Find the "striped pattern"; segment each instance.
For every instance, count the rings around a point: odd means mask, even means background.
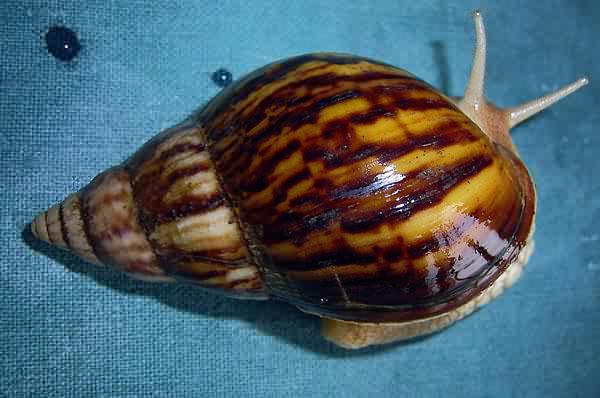
[[[407,340],[420,336],[424,336],[442,330],[469,315],[476,310],[487,304],[513,285],[520,277],[533,250],[534,242],[530,238],[519,254],[517,259],[480,295],[472,299],[466,303],[452,310],[437,316],[405,322],[393,323],[380,323],[348,322],[323,318],[321,325],[322,334],[329,341],[346,348],[356,349],[377,344],[383,344]]]
[[[83,258],[93,263],[100,264],[100,263],[88,241],[87,237],[84,231],[84,224],[81,215],[81,206],[78,194],[71,194],[60,206],[62,213],[62,221],[63,230],[62,234],[65,238],[66,246]]]
[[[204,135],[208,140],[215,165],[227,194],[238,207],[244,234],[252,241],[251,253],[261,268],[270,292],[312,313],[339,319],[377,321],[397,321],[430,316],[459,306],[491,284],[516,257],[526,241],[533,219],[535,193],[526,169],[513,152],[495,144],[447,98],[407,72],[363,58],[330,54],[296,57],[261,69],[228,88],[197,115]]]
[[[101,265],[100,261],[96,256],[88,241],[87,235],[84,230],[84,224],[82,218],[79,198],[79,194],[72,194],[63,202],[53,206],[48,210],[38,215],[31,224],[32,233],[38,238],[61,248],[73,251],[76,254],[88,261],[96,264]]]
[[[154,249],[161,267],[170,275],[217,289],[229,295],[259,298],[266,297],[257,269],[251,262],[234,213],[223,194],[209,154],[204,145],[204,139],[196,127],[183,125],[148,143],[128,162],[127,167],[132,178],[135,198],[141,224]]]
[[[62,202],[39,215],[32,224],[32,231],[35,236],[57,246],[71,251],[89,262],[114,266],[136,278],[155,281],[171,281],[157,265],[157,261],[145,236],[138,225],[136,211],[132,198],[132,192],[127,173],[122,169],[114,168],[98,176],[83,191],[71,195]]]
[[[73,252],[89,262],[109,265],[139,279],[150,281],[170,281],[184,279],[232,296],[261,299],[267,298],[257,267],[252,264],[234,214],[224,196],[198,129],[185,124],[163,132],[145,145],[123,166],[110,169],[99,175],[83,189],[36,217],[31,226],[33,234],[43,240]]]
[[[136,278],[151,281],[173,281],[158,265],[158,262],[146,237],[139,225],[128,174],[123,168],[113,168],[99,175],[81,191],[70,195],[65,200],[39,215],[32,224],[32,231],[35,236],[47,242],[71,251],[87,261],[100,265],[110,265]]]
[[[170,280],[158,265],[157,259],[144,233],[138,223],[137,210],[133,201],[133,193],[128,174],[123,168],[116,167],[105,172],[96,177],[89,185],[82,190],[80,195],[81,209],[84,230],[93,253],[101,262],[114,266],[131,275],[148,280]]]
[[[164,132],[147,143],[122,166],[103,173],[81,191],[34,219],[31,230],[42,239],[73,251],[89,261],[109,264],[133,275],[152,280],[186,279],[236,297],[265,298],[268,294],[289,301],[305,311],[335,319],[376,322],[394,322],[424,318],[457,309],[491,285],[517,257],[526,244],[532,226],[535,207],[535,192],[526,168],[512,150],[492,141],[446,97],[405,71],[364,58],[331,54],[310,54],[263,67],[227,88],[189,121]]]

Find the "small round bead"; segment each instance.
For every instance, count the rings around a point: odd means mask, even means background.
[[[225,87],[229,85],[232,81],[233,79],[231,72],[223,68],[220,68],[212,74],[212,80],[217,86],[221,87]]]
[[[79,53],[81,46],[76,33],[70,29],[62,26],[53,26],[46,32],[45,37],[46,45],[49,52],[51,54],[58,59],[62,61],[70,61]]]

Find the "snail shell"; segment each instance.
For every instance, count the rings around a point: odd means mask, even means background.
[[[37,237],[70,250],[93,263],[106,264],[138,278],[156,281],[184,280],[236,297],[262,299],[270,297],[284,300],[307,312],[337,321],[326,325],[325,335],[342,345],[355,347],[421,334],[448,324],[474,309],[474,300],[482,301],[491,285],[511,267],[515,280],[531,251],[535,206],[534,185],[508,134],[508,128],[524,118],[522,109],[500,110],[483,99],[482,78],[474,77],[462,101],[452,100],[405,70],[366,58],[348,55],[321,53],[295,57],[265,66],[229,86],[193,117],[149,141],[126,162],[99,175],[90,184],[34,219],[32,230]],[[415,330],[366,339],[356,333],[385,325],[417,325]],[[570,86],[538,106],[537,111],[575,88]],[[483,68],[482,49],[479,45],[473,72]],[[481,18],[477,13],[478,43],[484,33]],[[351,337],[339,335],[341,331],[353,329]]]

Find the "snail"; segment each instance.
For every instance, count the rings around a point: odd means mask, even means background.
[[[493,105],[484,97],[485,35],[481,14],[475,11],[476,47],[471,74],[463,98],[450,98],[407,71],[379,61],[347,54],[317,53],[293,57],[264,66],[228,86],[200,110],[180,124],[155,136],[124,162],[99,174],[86,186],[36,217],[30,227],[36,238],[69,250],[91,263],[104,264],[144,281],[185,282],[240,299],[279,299],[322,319],[322,336],[341,347],[356,348],[393,342],[442,330],[498,296],[518,279],[532,252],[536,197],[534,184],[511,139],[509,129],[589,82],[584,77],[551,94],[519,106],[505,109]]]

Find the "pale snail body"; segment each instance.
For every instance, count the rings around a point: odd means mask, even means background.
[[[86,187],[35,219],[31,231],[43,240],[68,248],[90,262],[108,264],[141,279],[161,281],[187,280],[237,297],[262,299],[270,297],[286,300],[303,310],[333,321],[324,321],[325,337],[345,347],[384,343],[431,332],[457,320],[494,297],[517,279],[531,252],[535,207],[534,184],[512,145],[507,128],[526,118],[520,108],[506,111],[491,106],[483,99],[482,86],[483,50],[480,44],[471,81],[464,99],[457,103],[402,69],[360,57],[335,54],[311,54],[271,64],[232,84],[189,120],[149,141],[128,161],[100,175]],[[584,84],[583,80],[528,107],[531,114]],[[483,27],[478,13],[478,45],[483,38]]]

